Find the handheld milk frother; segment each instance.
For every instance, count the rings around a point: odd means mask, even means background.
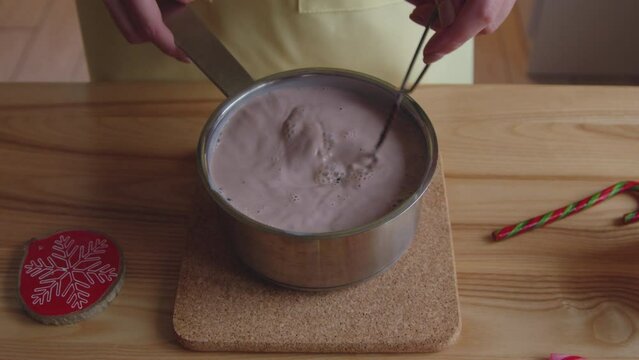
[[[430,66],[430,63],[426,64],[414,82],[412,86],[406,88],[407,81],[411,74],[418,55],[421,51],[423,45],[427,36],[430,26],[437,15],[437,11],[434,11],[425,27],[424,31],[421,37],[418,45],[413,56],[407,71],[404,77],[392,108],[386,120],[385,125],[375,146],[373,156],[378,151],[385,139],[391,124],[397,116],[399,112],[400,106],[406,94],[410,94],[418,85]]]

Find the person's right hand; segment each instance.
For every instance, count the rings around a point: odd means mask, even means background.
[[[162,13],[156,0],[103,0],[116,24],[124,36],[130,43],[135,44],[150,42],[159,48],[162,52],[183,62],[189,62],[187,55],[175,45],[174,37],[172,33],[162,20]],[[175,1],[186,4],[193,0],[165,0],[168,1]]]
[[[437,32],[428,42],[424,49],[424,63],[432,63],[455,50],[467,41],[479,34],[489,34],[495,31],[504,21],[515,4],[516,0],[407,0],[416,7],[410,17],[414,21],[421,25],[427,25],[434,11],[438,11],[438,23],[430,25]]]

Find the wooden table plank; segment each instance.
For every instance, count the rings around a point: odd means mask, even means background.
[[[205,354],[183,351],[176,342],[171,327],[171,312],[181,254],[187,234],[193,190],[199,183],[195,173],[194,149],[201,125],[223,97],[208,84],[0,85],[0,271],[0,359],[74,358],[248,358],[242,354]],[[426,108],[437,128],[447,179],[463,317],[463,330],[458,344],[443,353],[429,355],[413,354],[403,358],[462,359],[542,359],[552,352],[575,352],[597,359],[632,359],[639,353],[639,226],[618,227],[614,220],[637,205],[635,198],[625,195],[549,227],[498,244],[487,239],[493,229],[542,212],[591,193],[617,180],[639,179],[639,89],[616,87],[502,86],[438,86],[419,90],[414,96]],[[30,238],[68,227],[85,227],[108,232],[123,245],[129,271],[121,294],[103,314],[74,326],[53,327],[36,324],[23,314],[16,299],[16,276],[21,244]],[[268,354],[256,356],[266,359],[297,358],[293,355]],[[332,358],[340,355],[322,355],[315,358]]]

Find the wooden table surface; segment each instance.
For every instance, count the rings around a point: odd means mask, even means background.
[[[200,128],[222,97],[208,84],[5,85],[0,85],[0,357],[4,359],[78,359],[243,358],[257,355],[196,353],[181,349],[172,332],[171,315],[181,257],[187,236],[196,177],[194,151]],[[489,235],[494,228],[532,216],[590,194],[618,180],[639,180],[639,88],[532,86],[441,86],[417,90],[414,97],[427,109],[436,127],[443,156],[449,198],[464,329],[457,344],[440,354],[403,354],[402,358],[457,359],[543,359],[551,352],[579,353],[592,359],[632,359],[639,354],[639,224],[622,227],[614,224],[619,217],[637,206],[637,199],[624,194],[591,210],[529,234],[500,243],[489,242]],[[105,232],[120,241],[127,259],[128,272],[122,292],[107,310],[96,317],[75,325],[58,327],[39,325],[24,314],[17,299],[16,281],[22,243],[63,228],[89,228]],[[260,359],[298,358],[289,354],[259,354]],[[341,355],[316,355],[318,359]]]

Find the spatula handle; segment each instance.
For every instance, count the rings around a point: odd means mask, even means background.
[[[184,51],[204,74],[229,98],[252,85],[253,80],[249,74],[219,40],[205,25],[189,7],[176,3],[163,7],[164,21],[174,34],[176,45]]]

